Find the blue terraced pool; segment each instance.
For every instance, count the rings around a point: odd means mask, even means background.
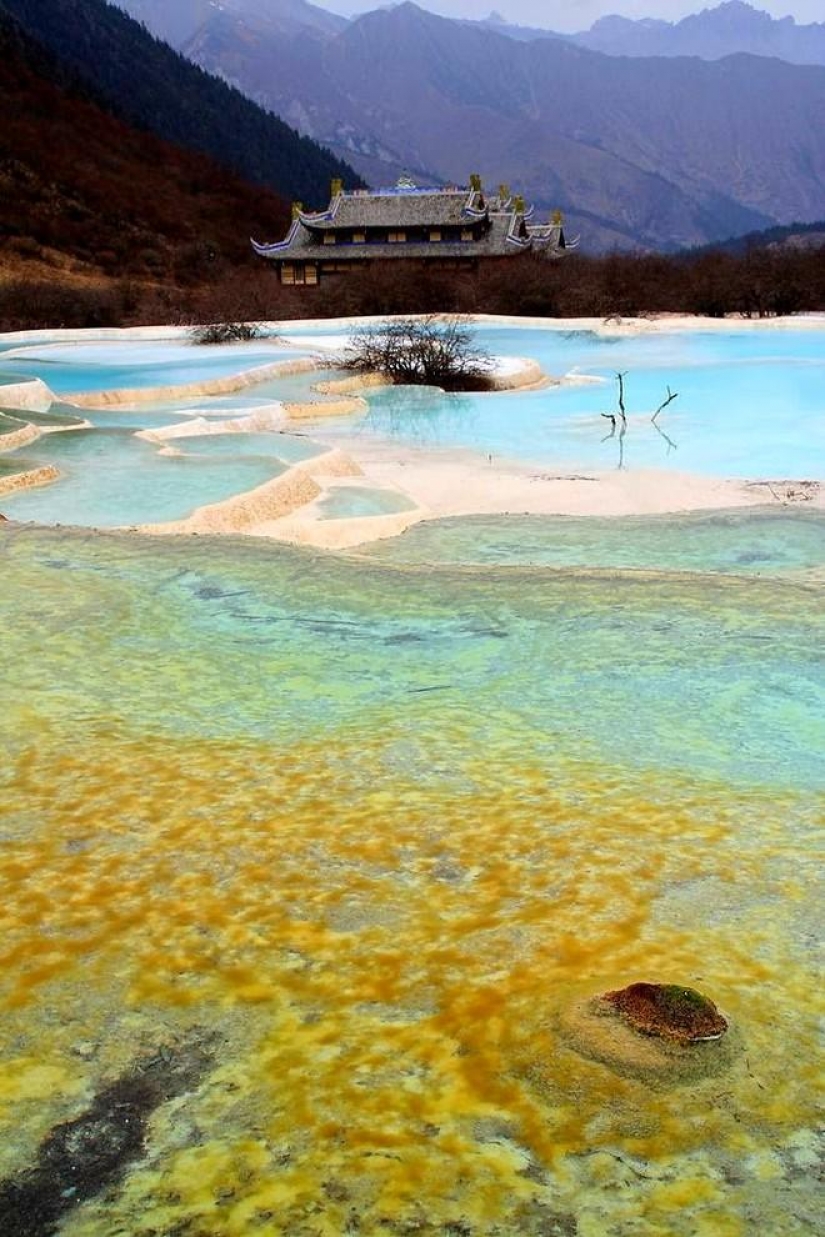
[[[168,441],[167,445],[189,456],[218,459],[229,459],[241,456],[275,457],[284,464],[292,464],[313,458],[324,451],[324,447],[312,439],[285,433],[245,433],[194,435]]]
[[[264,339],[247,343],[221,346],[199,346],[185,342],[151,342],[44,344],[22,346],[2,356],[2,371],[8,381],[19,381],[26,377],[39,377],[57,394],[68,396],[83,391],[156,387],[185,384],[230,376],[252,367],[301,356],[298,351]]]
[[[519,459],[553,475],[595,470],[664,468],[689,473],[743,478],[818,479],[825,475],[825,349],[822,332],[809,329],[760,329],[745,325],[724,330],[605,336],[590,332],[481,325],[476,332],[477,343],[494,355],[535,357],[550,375],[577,374],[596,381],[535,391],[450,396],[428,388],[389,388],[367,391],[368,414],[334,419],[330,424],[342,445],[369,436],[427,447],[468,447],[495,459]],[[266,340],[211,350],[182,343],[41,344],[24,349],[15,366],[35,360],[72,389],[98,389],[118,383],[153,385],[227,372],[295,351]],[[251,453],[292,463],[321,449],[298,437],[278,445],[257,434],[233,449],[206,441],[186,448],[186,455],[213,458],[213,473],[178,470],[179,495],[160,498],[162,509],[192,510],[206,494],[224,496],[259,480],[266,466],[260,461],[236,462]],[[272,379],[239,395],[162,402],[132,411],[90,410],[89,417],[97,429],[158,428],[200,414],[211,418],[239,416],[275,401],[312,399],[312,385],[332,371]],[[10,501],[28,517],[63,522],[70,506],[73,520],[83,516],[63,485]],[[614,432],[603,414],[616,409],[616,372],[624,373],[628,422],[625,433]],[[43,447],[26,455],[50,458],[52,451],[79,464],[89,445]],[[96,490],[94,524],[121,523],[124,504],[108,517],[101,509],[102,491]],[[118,468],[127,469],[130,438],[118,439]],[[670,388],[679,396],[652,422],[652,413]],[[175,470],[156,461],[152,466],[162,486]],[[135,468],[145,476],[147,451],[135,445]],[[343,341],[350,328],[336,332]],[[336,335],[328,327],[317,335]],[[301,335],[311,345],[311,330]],[[323,426],[314,430],[323,441]]]
[[[361,486],[338,486],[330,489],[328,494],[318,504],[321,519],[327,520],[370,517],[394,514],[414,509],[415,505],[405,496],[394,491],[377,489]]]
[[[493,355],[535,357],[549,375],[562,376],[573,371],[601,382],[495,395],[446,394],[427,388],[383,389],[368,393],[369,417],[345,422],[346,432],[356,435],[367,433],[423,446],[471,448],[498,458],[527,460],[561,469],[665,468],[698,474],[753,478],[764,477],[821,478],[825,473],[825,336],[822,332],[733,330],[726,334],[692,332],[609,339],[588,332],[562,333],[546,331],[481,328],[475,337]],[[616,372],[624,372],[628,426],[623,441],[602,414],[617,412]],[[651,417],[671,388],[679,396],[653,423]]]
[[[2,505],[12,519],[23,521],[89,526],[101,528],[181,519],[198,507],[221,500],[257,486],[284,471],[285,466],[275,455],[245,454],[242,448],[234,451],[234,435],[226,439],[223,452],[191,452],[181,456],[159,454],[158,446],[136,438],[130,430],[105,429],[51,434],[27,448],[25,458],[16,457],[17,469],[53,464],[62,472],[59,480],[48,485],[4,495]]]

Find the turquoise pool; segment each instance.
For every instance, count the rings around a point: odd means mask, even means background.
[[[479,346],[498,356],[533,356],[550,375],[578,374],[601,381],[529,392],[450,396],[424,388],[380,389],[368,393],[369,415],[338,419],[334,428],[343,435],[372,435],[434,447],[469,447],[487,455],[566,470],[660,468],[727,477],[819,479],[825,472],[825,333],[808,329],[762,330],[744,326],[723,332],[694,331],[609,337],[589,332],[482,326],[475,331]],[[263,341],[211,351],[179,343],[147,343],[37,346],[12,362],[20,368],[36,360],[35,370],[60,391],[168,384],[227,373],[297,352]],[[271,380],[240,396],[198,401],[198,410],[207,415],[238,415],[267,400],[307,400],[319,375],[306,374]],[[150,427],[176,418],[186,402],[168,401],[158,407],[130,413],[92,412],[96,424]],[[614,432],[603,414],[616,411],[616,372],[625,374],[628,423],[624,435]],[[670,388],[679,396],[653,423],[652,415]]]
[[[398,513],[414,509],[414,504],[405,496],[394,491],[359,486],[331,487],[326,496],[318,504],[321,519],[364,518]]]
[[[183,341],[154,342],[138,341],[99,343],[62,343],[26,345],[2,356],[2,372],[8,381],[18,381],[25,377],[40,377],[55,393],[66,396],[83,391],[156,387],[183,384],[228,376],[256,366],[300,356],[300,352],[264,339],[247,343],[219,346],[200,346]]]
[[[478,346],[493,355],[532,357],[553,377],[574,373],[602,381],[530,392],[451,396],[420,388],[376,390],[367,394],[370,410],[367,421],[354,417],[344,423],[345,432],[357,435],[368,433],[424,446],[467,447],[502,458],[520,459],[564,469],[660,468],[731,477],[822,477],[825,473],[825,332],[811,329],[760,329],[747,325],[714,332],[691,331],[611,337],[583,331],[481,326],[474,331]],[[628,426],[622,441],[602,414],[617,411],[616,372],[625,373]],[[679,396],[653,423],[652,414],[665,399],[669,388]]]
[[[49,434],[13,458],[18,470],[52,464],[60,470],[61,478],[47,485],[3,495],[3,508],[14,520],[104,528],[181,519],[198,507],[253,488],[284,471],[285,466],[274,452],[249,454],[235,446],[235,436],[227,436],[222,451],[190,451],[183,455],[161,455],[157,446],[136,438],[131,430],[105,429]]]
[[[401,536],[360,548],[357,553],[388,563],[471,565],[482,567],[594,567],[606,569],[683,571],[775,576],[790,573],[825,572],[825,511],[773,507],[685,514],[678,516],[587,518],[512,515],[506,518],[483,516],[434,520],[413,526]]]
[[[168,445],[190,456],[230,459],[243,456],[276,457],[280,462],[291,465],[315,457],[326,449],[319,443],[310,438],[288,433],[268,432],[264,433],[246,433],[194,435],[169,441]]]

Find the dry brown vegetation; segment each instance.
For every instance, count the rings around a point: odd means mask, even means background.
[[[359,373],[380,374],[394,384],[435,386],[447,391],[475,391],[492,389],[492,358],[475,345],[472,331],[466,319],[454,316],[429,315],[423,318],[397,318],[390,322],[371,326],[353,336],[343,355],[343,366]]]
[[[107,325],[148,317],[166,319],[180,311],[192,289],[218,281],[230,271],[257,273],[248,234],[275,235],[287,225],[288,206],[277,194],[249,184],[205,156],[185,151],[115,119],[79,90],[68,90],[53,83],[11,43],[0,57],[0,203],[0,327],[7,329],[46,325]]]
[[[122,325],[153,323],[235,322],[352,315],[480,312],[546,317],[625,317],[659,313],[762,317],[825,309],[825,248],[816,251],[762,250],[739,256],[713,252],[699,256],[613,255],[602,257],[573,256],[561,262],[521,258],[457,277],[398,261],[343,276],[326,278],[317,288],[280,287],[275,273],[259,261],[222,256],[213,278],[189,268],[156,280],[96,271],[91,265],[38,255],[8,268],[0,259],[0,329],[35,327]]]

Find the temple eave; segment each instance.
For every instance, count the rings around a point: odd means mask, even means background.
[[[324,211],[305,211],[301,203],[294,203],[291,227],[282,241],[267,244],[251,241],[256,255],[277,265],[282,282],[318,283],[320,273],[330,274],[377,261],[413,260],[452,268],[474,266],[483,261],[507,259],[530,251],[557,258],[578,244],[578,239],[566,245],[559,211],[545,224],[533,224],[534,208],[501,184],[497,195],[485,196],[479,176],[472,176],[469,187],[418,188],[406,177],[393,189],[344,191],[340,181],[334,181],[329,206]]]

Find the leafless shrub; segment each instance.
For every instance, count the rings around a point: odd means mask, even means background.
[[[360,372],[378,372],[396,384],[436,386],[448,391],[490,390],[492,386],[492,358],[475,345],[471,328],[464,320],[456,316],[443,318],[435,315],[422,318],[401,318],[361,332],[354,336],[343,357],[343,367]]]
[[[217,322],[195,326],[190,333],[191,341],[198,345],[215,345],[253,340],[261,337],[262,331],[258,324],[245,322]]]

